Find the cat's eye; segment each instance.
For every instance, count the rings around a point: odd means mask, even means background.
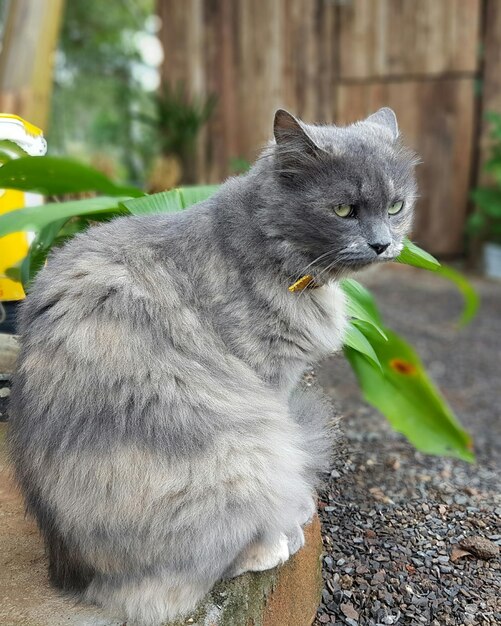
[[[388,213],[391,215],[395,215],[399,213],[402,209],[404,205],[404,201],[398,201],[390,205],[388,209]]]
[[[354,208],[352,205],[346,204],[339,204],[334,207],[334,211],[338,216],[344,218],[351,217],[355,214]]]

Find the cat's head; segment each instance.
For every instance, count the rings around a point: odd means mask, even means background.
[[[400,143],[396,116],[390,108],[383,108],[364,120],[346,127],[306,125],[284,110],[278,110],[275,116],[274,129],[275,143],[268,154],[273,163],[274,194],[276,203],[268,224],[274,236],[280,238],[294,253],[295,257],[311,264],[307,273],[329,275],[338,275],[345,270],[358,269],[374,262],[394,259],[402,249],[404,236],[409,232],[416,195],[414,168],[417,162],[415,154]]]

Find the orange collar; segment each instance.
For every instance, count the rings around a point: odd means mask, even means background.
[[[309,274],[302,277],[288,287],[289,292],[293,293],[298,291],[301,292],[307,289],[314,289],[322,286],[316,282],[312,275]]]

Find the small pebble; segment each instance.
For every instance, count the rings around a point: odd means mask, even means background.
[[[459,546],[464,550],[471,552],[475,556],[481,559],[485,559],[487,560],[496,557],[499,553],[499,546],[498,546],[490,540],[480,536],[469,536],[471,537],[466,537],[459,542]]]

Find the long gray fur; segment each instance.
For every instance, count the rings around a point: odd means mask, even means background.
[[[394,113],[384,108],[366,120],[345,128],[305,125],[283,111],[276,112],[273,141],[246,175],[229,179],[212,198],[182,213],[122,218],[88,230],[52,254],[23,305],[20,317],[21,351],[12,390],[10,438],[13,462],[29,511],[36,519],[47,545],[53,584],[141,625],[156,625],[190,611],[219,578],[276,565],[303,545],[302,525],[313,515],[316,474],[327,467],[331,448],[328,436],[329,411],[324,399],[297,385],[305,369],[341,347],[346,323],[344,299],[337,280],[345,273],[397,255],[410,225],[415,195],[414,155],[400,144]],[[292,294],[287,287],[305,274],[312,274],[320,287]],[[342,202],[357,206],[357,218],[341,219],[332,209]],[[405,200],[404,211],[390,218],[386,209],[395,200]],[[369,244],[383,240],[390,245],[379,257]]]

